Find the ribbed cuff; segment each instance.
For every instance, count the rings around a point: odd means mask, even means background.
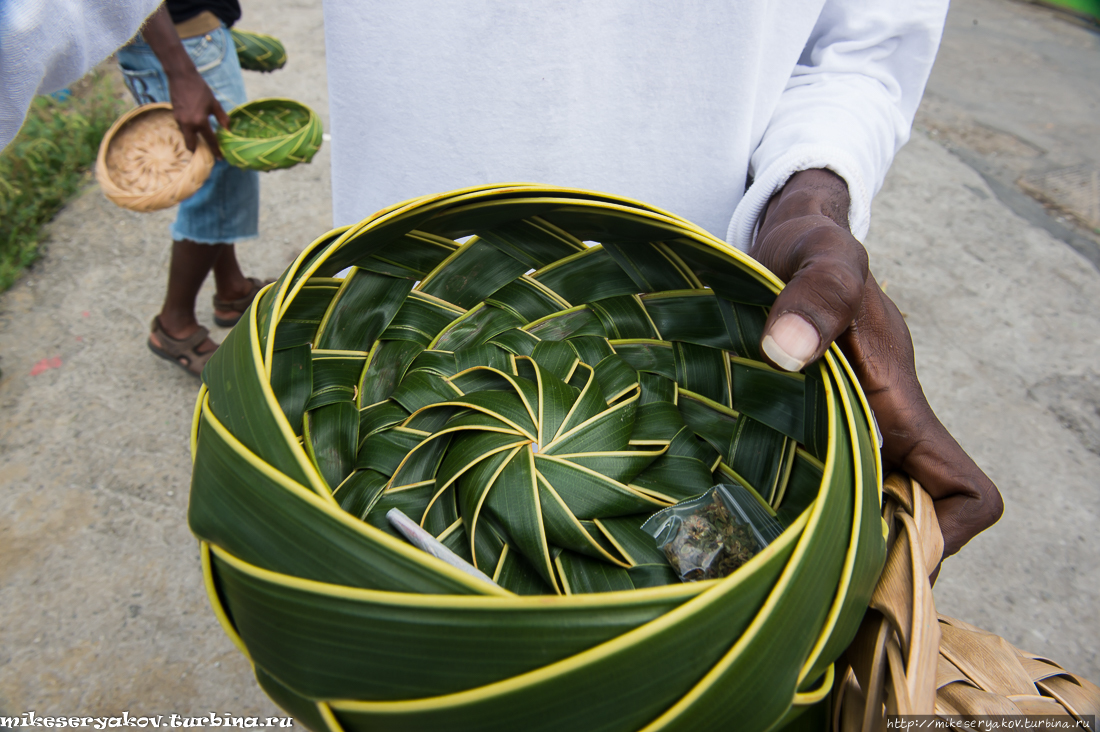
[[[726,235],[726,241],[733,247],[747,252],[755,239],[758,223],[771,197],[784,186],[791,176],[800,171],[821,168],[832,170],[846,181],[850,195],[849,226],[853,236],[861,242],[869,230],[871,200],[858,164],[850,154],[842,149],[828,146],[805,145],[792,148],[757,175],[735,210]]]

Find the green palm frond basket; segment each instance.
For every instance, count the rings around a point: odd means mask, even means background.
[[[271,72],[282,68],[287,63],[287,56],[285,48],[279,40],[271,36],[254,32],[232,29],[230,33],[234,43],[241,68],[248,71]]]
[[[833,664],[860,624],[884,560],[880,467],[869,409],[844,359],[835,348],[800,374],[781,373],[761,363],[758,346],[766,313],[782,283],[758,264],[688,222],[642,203],[580,190],[519,184],[462,190],[408,201],[316,239],[257,300],[205,369],[192,435],[194,467],[188,522],[200,541],[207,589],[217,615],[271,697],[312,730],[525,730],[755,730],[820,721],[834,678]],[[725,579],[680,584],[639,523],[662,507],[732,480],[753,489],[786,529],[778,539]],[[398,507],[500,585],[481,582],[397,538],[384,517]]]
[[[293,100],[278,98],[265,98],[243,104],[229,112],[230,128],[219,128],[217,132],[218,143],[225,160],[236,167],[265,171],[291,167],[300,163],[309,163],[322,145],[323,129],[318,115],[309,107]]]

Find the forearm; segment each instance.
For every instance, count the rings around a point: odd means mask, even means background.
[[[142,36],[157,57],[170,81],[175,78],[198,75],[197,71],[178,35],[173,24],[166,5],[162,4],[158,10],[149,19],[142,31]]]
[[[177,33],[166,6],[162,5],[145,26],[142,33],[145,40],[160,61],[168,81],[168,89],[174,115],[183,135],[186,147],[193,152],[196,148],[197,136],[202,136],[216,156],[220,156],[217,139],[208,119],[212,114],[222,126],[228,126],[229,120],[213,93],[195,66]]]

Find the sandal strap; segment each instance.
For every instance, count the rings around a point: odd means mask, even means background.
[[[252,302],[261,288],[266,285],[264,282],[254,277],[249,277],[248,280],[252,286],[252,290],[246,295],[240,298],[230,301],[222,300],[216,293],[213,297],[213,302],[215,310],[243,312]]]
[[[181,339],[174,338],[165,332],[159,321],[159,316],[155,316],[152,322],[152,331],[164,345],[161,349],[178,356],[184,356],[190,358],[203,355],[197,352],[197,347],[205,341],[209,335],[209,330],[205,327],[200,325],[198,329],[188,337]]]

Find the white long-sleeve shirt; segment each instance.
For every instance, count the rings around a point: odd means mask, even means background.
[[[0,148],[6,146],[19,130],[34,95],[58,90],[75,81],[132,37],[147,17],[158,8],[162,0],[0,0]]]
[[[478,184],[519,181],[587,188],[642,200],[685,217],[743,250],[749,246],[762,207],[795,171],[826,166],[846,178],[851,196],[850,225],[857,239],[866,235],[871,203],[897,150],[906,140],[940,40],[948,0],[724,0],[665,2],[626,0],[544,0],[538,4],[508,0],[406,0],[400,3],[357,0],[324,0],[331,124],[335,223],[353,223],[390,204],[416,196]]]

